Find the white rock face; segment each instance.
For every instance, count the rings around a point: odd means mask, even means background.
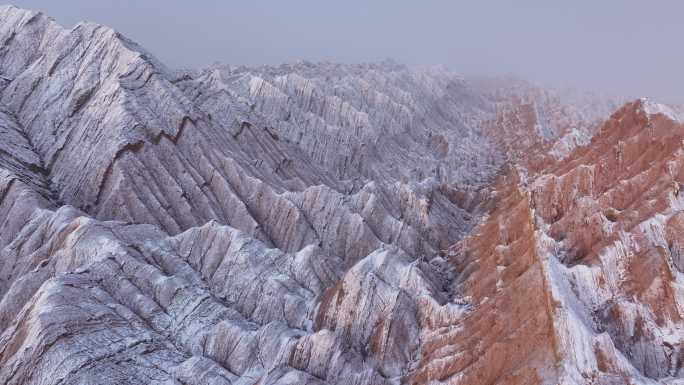
[[[471,374],[468,366],[446,365],[450,358],[475,354],[459,350],[470,338],[451,344],[453,336],[481,336],[469,319],[487,306],[488,298],[468,295],[467,278],[481,270],[451,248],[485,220],[498,199],[490,187],[506,162],[542,148],[558,158],[565,158],[578,146],[585,145],[615,105],[611,98],[574,96],[511,80],[469,81],[440,68],[411,69],[394,63],[351,65],[301,63],[253,68],[222,66],[201,70],[171,71],[136,44],[106,27],[85,23],[66,30],[43,14],[3,5],[0,16],[0,384],[341,384],[458,383]],[[673,377],[678,371],[659,371],[665,358],[657,354],[641,373]],[[497,336],[514,338],[517,329],[499,324]],[[541,384],[558,379],[539,366]],[[499,290],[509,293],[515,290],[502,279]],[[500,236],[517,233],[512,224]],[[500,309],[503,320],[514,310]],[[484,320],[477,328],[491,329]]]
[[[678,122],[682,122],[683,120],[679,113],[678,114],[677,109],[660,103],[654,102],[648,99],[644,98],[642,101],[644,111],[649,115],[661,115],[671,120]]]

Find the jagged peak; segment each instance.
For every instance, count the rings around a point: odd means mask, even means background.
[[[52,29],[59,32],[66,33],[82,33],[84,37],[91,36],[94,31],[100,31],[99,38],[107,39],[109,43],[117,45],[122,49],[133,55],[138,57],[154,66],[160,72],[167,74],[170,72],[167,67],[145,48],[109,26],[89,21],[82,21],[75,24],[72,28],[68,28],[41,12],[17,7],[13,5],[0,5],[0,19],[6,27],[18,29],[22,28],[30,22],[38,20],[44,24],[46,29]],[[8,20],[14,20],[14,25],[9,24]]]
[[[22,8],[9,4],[0,5],[0,14],[10,14],[18,16],[26,16],[30,17],[41,16],[49,20],[53,20],[40,11],[36,11]]]
[[[668,119],[681,124],[684,120],[684,118],[668,105],[656,102],[648,98],[642,98],[638,100],[638,108],[644,111],[647,115],[651,116],[656,115],[662,115]]]
[[[682,116],[671,107],[664,104],[655,102],[646,97],[634,100],[625,103],[619,108],[614,111],[606,122],[602,126],[597,135],[607,134],[606,130],[611,130],[613,126],[609,123],[612,121],[620,122],[629,117],[636,118],[646,123],[656,116],[664,117],[665,119],[678,124],[682,123]]]

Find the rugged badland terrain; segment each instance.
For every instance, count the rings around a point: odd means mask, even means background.
[[[139,46],[107,27],[84,23],[67,30],[43,14],[0,6],[0,384],[239,384],[243,385],[326,384],[386,385],[393,384],[684,384],[684,191],[684,121],[676,110],[644,99],[630,102],[585,93],[545,89],[513,78],[465,79],[441,68],[412,69],[393,63],[341,65],[327,63],[253,67],[218,66],[201,70],[171,71]]]

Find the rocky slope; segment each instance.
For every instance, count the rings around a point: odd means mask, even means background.
[[[259,67],[220,66],[199,70],[171,71],[139,46],[107,27],[85,23],[66,30],[41,13],[0,6],[0,383],[5,384],[620,384],[684,383],[681,298],[682,272],[680,168],[684,130],[679,112],[645,100],[628,103],[604,122],[620,101],[590,94],[545,89],[514,79],[467,80],[441,68],[411,69],[391,62],[353,65],[300,63]]]
[[[469,316],[457,322],[458,327],[448,333],[440,333],[424,348],[422,369],[416,372],[417,382],[530,384],[535,383],[587,384],[684,384],[682,365],[682,274],[680,256],[682,202],[679,193],[682,180],[682,143],[684,127],[679,117],[668,108],[644,99],[624,106],[609,119],[586,147],[576,149],[567,159],[549,165],[537,175],[526,178],[524,170],[510,168],[496,183],[497,207],[474,232],[451,249],[452,261],[461,271],[454,290],[462,291],[476,306]]]

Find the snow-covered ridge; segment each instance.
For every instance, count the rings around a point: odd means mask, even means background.
[[[684,118],[682,114],[676,111],[671,107],[665,104],[655,102],[648,98],[642,98],[641,101],[642,107],[645,113],[649,115],[662,115],[669,119],[679,123],[684,122]]]

